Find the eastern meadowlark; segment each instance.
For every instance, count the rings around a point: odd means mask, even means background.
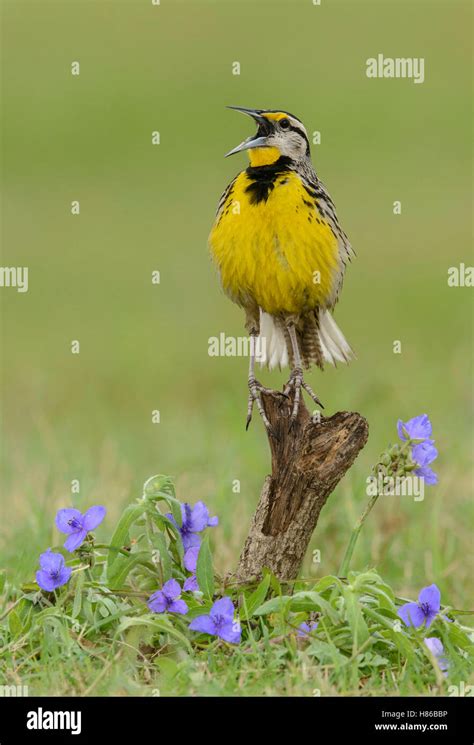
[[[331,314],[341,291],[346,265],[354,253],[346,235],[340,226],[333,201],[313,168],[306,129],[298,118],[285,111],[228,107],[252,116],[258,126],[257,132],[226,155],[248,150],[250,165],[232,180],[219,201],[216,218],[209,240],[212,255],[217,266],[224,292],[246,312],[246,328],[252,339],[248,381],[249,393],[247,427],[250,423],[254,401],[266,427],[271,430],[261,401],[261,393],[269,390],[255,379],[255,353],[257,336],[263,353],[261,361],[270,367],[291,365],[291,374],[283,394],[287,396],[294,388],[294,400],[289,424],[296,420],[302,387],[320,407],[321,403],[303,377],[303,369],[315,364],[323,369],[324,363],[348,362],[354,354]]]

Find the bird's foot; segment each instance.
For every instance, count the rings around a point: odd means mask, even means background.
[[[272,427],[263,407],[262,398],[262,393],[271,395],[275,395],[276,392],[264,386],[254,378],[250,377],[248,381],[249,394],[248,399],[248,404],[246,426],[246,430],[248,430],[252,417],[254,403],[256,404],[258,411],[269,434],[276,439],[279,439]]]
[[[293,408],[290,417],[290,427],[293,425],[297,418],[301,396],[301,389],[304,389],[316,404],[323,408],[325,408],[310,386],[304,381],[302,368],[294,368],[291,373],[289,380],[284,390],[284,395],[289,396],[292,388],[294,388],[294,397]]]

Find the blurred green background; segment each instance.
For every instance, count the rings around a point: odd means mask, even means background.
[[[325,508],[311,546],[321,551],[321,565],[305,562],[304,575],[336,572],[353,523],[365,503],[365,477],[381,450],[396,437],[396,420],[429,413],[439,451],[439,486],[427,487],[423,503],[395,496],[381,499],[365,527],[353,566],[375,565],[400,593],[412,596],[433,580],[441,586],[444,603],[467,607],[466,586],[472,571],[469,502],[472,496],[472,308],[469,288],[448,288],[447,268],[470,262],[470,4],[457,2],[323,2],[319,8],[309,0],[266,1],[174,2],[31,2],[3,1],[3,203],[2,266],[29,266],[29,292],[2,289],[2,462],[0,562],[16,581],[32,575],[39,551],[58,541],[52,526],[55,510],[71,503],[71,480],[80,479],[81,493],[72,497],[75,507],[104,503],[110,513],[100,534],[109,535],[123,505],[140,494],[143,481],[155,472],[173,475],[181,500],[205,500],[222,523],[213,533],[218,570],[234,567],[270,460],[259,417],[245,433],[247,359],[208,357],[209,336],[244,334],[243,313],[223,296],[205,246],[218,199],[227,182],[247,163],[245,153],[226,160],[222,155],[252,132],[251,122],[225,108],[227,104],[290,110],[323,136],[321,145],[312,147],[314,166],[335,199],[340,219],[356,250],[335,317],[359,357],[350,367],[311,372],[308,378],[330,412],[357,409],[370,421],[370,441]],[[380,52],[389,57],[425,57],[425,82],[367,79],[364,62]],[[273,387],[281,387],[287,373],[263,372],[259,377]],[[80,200],[81,216],[71,216],[71,200]],[[71,62],[80,61],[80,77],[71,76]],[[162,273],[159,287],[150,282],[153,269]],[[73,339],[81,341],[80,355],[70,354]],[[161,424],[151,424],[153,409],[160,409]],[[393,215],[393,201],[402,201],[402,215]],[[152,131],[159,130],[162,144],[152,146]],[[394,339],[402,342],[402,354],[393,354]],[[231,74],[234,61],[241,62],[241,75]],[[241,493],[231,490],[235,479],[241,480]]]

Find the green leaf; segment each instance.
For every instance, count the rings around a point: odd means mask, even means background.
[[[176,560],[178,564],[183,565],[184,552],[182,538],[176,526],[173,522],[153,508],[152,508],[147,512],[161,531],[168,530],[172,533],[174,540],[169,547],[169,551],[172,555],[176,554]]]
[[[141,503],[129,505],[122,514],[111,540],[110,545],[116,548],[122,548],[129,543],[129,533],[131,526],[144,514],[145,506],[142,501]],[[120,555],[118,551],[114,551],[113,549],[109,549],[107,561],[107,575],[109,579],[112,566],[116,563]]]
[[[153,548],[159,552],[159,558],[162,570],[163,578],[163,582],[165,582],[171,578],[172,574],[172,561],[164,535],[161,533],[154,533],[150,538]]]
[[[343,589],[343,594],[345,601],[345,607],[347,618],[353,637],[353,652],[354,654],[369,637],[369,631],[362,612],[359,598],[356,592],[350,586]]]
[[[208,615],[211,609],[212,605],[212,601],[207,601],[192,605],[192,601],[187,600],[189,610],[185,617],[190,620],[191,620],[201,615]]]
[[[248,620],[253,614],[256,609],[260,607],[265,600],[270,585],[271,577],[270,573],[265,575],[265,576],[253,593],[245,600],[246,604],[246,610],[242,607],[240,611],[240,618],[243,620]]]
[[[108,578],[110,587],[113,591],[120,590],[123,586],[128,575],[136,565],[143,565],[148,567],[156,572],[156,569],[150,561],[150,555],[148,551],[139,551],[141,552],[131,553],[129,558],[120,555],[120,560],[113,565]]]
[[[270,581],[272,590],[275,596],[281,596],[282,592],[281,585],[278,579],[274,574],[270,572],[271,581],[270,579]],[[271,570],[266,570],[269,571]]]
[[[318,592],[313,590],[309,591],[302,591],[295,593],[292,597],[291,610],[296,611],[310,611],[318,609],[327,616],[334,624],[338,624],[340,620],[337,612],[330,603],[321,596]]]
[[[196,575],[199,588],[206,598],[212,599],[215,590],[213,564],[208,535],[206,535],[202,541],[197,560]]]
[[[126,617],[121,623],[118,628],[118,632],[122,632],[136,625],[145,625],[157,631],[168,634],[178,640],[190,651],[192,651],[191,645],[187,638],[179,631],[165,618],[160,619],[155,616],[146,615],[134,618]]]
[[[412,661],[416,659],[414,648],[403,630],[397,632],[394,627],[394,621],[400,620],[395,616],[393,619],[384,615],[384,612],[378,612],[368,607],[364,607],[364,614],[379,624],[382,628],[386,629],[384,635],[388,636],[395,645],[400,653],[405,657]]]
[[[152,499],[156,496],[161,494],[168,495],[175,497],[175,488],[172,479],[165,475],[159,474],[149,478],[145,483],[143,489],[143,494],[145,498]]]
[[[269,599],[265,602],[253,612],[253,616],[262,616],[280,612],[281,613],[286,614],[286,612],[292,599],[290,596],[280,596]]]
[[[390,587],[386,585],[374,585],[362,585],[358,588],[360,592],[364,592],[378,599],[381,608],[384,608],[388,610],[395,610],[394,594]]]
[[[332,575],[328,575],[320,579],[316,584],[314,589],[321,593],[334,586],[342,590],[343,584],[337,576]]]
[[[455,646],[459,647],[464,650],[472,653],[473,644],[466,633],[461,629],[457,626],[456,622],[445,622],[444,629],[448,636],[450,640]]]
[[[181,505],[180,501],[176,499],[174,486],[172,481],[168,476],[160,475],[156,475],[147,480],[144,486],[144,496],[148,501],[153,502],[162,500],[166,501],[170,508],[174,518],[180,527],[182,523],[182,518]]]
[[[80,613],[82,605],[83,594],[83,590],[85,578],[85,571],[80,571],[76,576],[75,594],[74,599],[72,613],[72,618],[77,618]]]
[[[16,610],[12,610],[9,614],[8,619],[8,624],[10,632],[14,638],[21,636],[23,629],[23,625],[20,619]]]
[[[347,659],[333,644],[317,639],[310,639],[310,644],[307,651],[308,656],[316,658],[320,664],[325,665],[333,664],[338,670],[347,663]]]

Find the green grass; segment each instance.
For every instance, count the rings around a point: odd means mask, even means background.
[[[186,577],[181,538],[176,528],[164,515],[171,509],[181,521],[173,484],[167,477],[157,476],[145,483],[142,496],[126,508],[107,544],[98,543],[92,536],[71,556],[58,545],[52,550],[62,553],[72,568],[72,577],[53,592],[42,592],[35,583],[26,582],[17,589],[2,576],[3,609],[0,615],[0,657],[7,685],[26,685],[36,693],[70,694],[213,695],[307,695],[446,694],[468,680],[473,649],[472,629],[463,625],[465,614],[444,604],[429,628],[407,628],[398,617],[397,608],[404,603],[374,570],[359,572],[343,570],[346,577],[299,578],[296,582],[280,582],[265,569],[261,580],[239,584],[233,576],[216,576],[207,535],[202,541],[196,568],[199,593],[186,592],[182,583]],[[193,631],[189,621],[212,612],[214,602],[225,594],[233,600],[234,620],[240,620],[240,639],[232,644],[210,635]],[[152,593],[173,577],[181,583],[185,615],[168,612],[150,612],[146,605]],[[443,644],[443,659],[448,665],[446,676],[425,645],[426,637],[436,637]],[[306,638],[297,633],[301,622],[318,622]]]
[[[398,596],[415,598],[420,587],[436,581],[450,607],[470,609],[472,486],[472,314],[468,288],[447,288],[447,267],[470,261],[466,249],[470,236],[470,127],[464,99],[470,84],[468,3],[333,2],[315,8],[308,2],[163,3],[158,9],[147,2],[26,2],[3,0],[3,142],[2,266],[29,265],[30,289],[26,295],[2,288],[2,487],[0,503],[0,562],[12,587],[32,579],[41,550],[58,542],[52,519],[57,509],[72,503],[81,509],[99,501],[108,507],[108,525],[98,533],[102,539],[151,473],[166,472],[174,476],[179,498],[191,502],[204,498],[221,522],[212,536],[216,569],[222,576],[235,567],[270,459],[260,421],[245,432],[247,360],[208,357],[208,337],[243,333],[243,315],[223,296],[207,255],[206,241],[221,190],[245,161],[221,156],[250,133],[246,121],[224,108],[226,104],[287,108],[322,133],[322,145],[312,148],[316,169],[329,188],[358,257],[349,268],[336,319],[359,356],[350,367],[311,372],[309,380],[330,412],[357,409],[369,420],[370,441],[323,511],[301,574],[315,579],[337,572],[352,527],[365,503],[365,479],[383,447],[396,439],[396,420],[429,412],[440,455],[436,465],[440,480],[419,503],[394,497],[379,500],[359,540],[352,567],[360,571],[374,566]],[[45,655],[10,659],[2,673],[29,685],[32,692],[148,693],[155,684],[165,692],[258,693],[357,692],[359,683],[344,673],[338,682],[304,650],[289,641],[263,649],[214,654],[205,649],[176,660],[166,648],[153,663],[99,640],[67,659],[62,647]],[[425,56],[426,82],[366,80],[364,60],[380,51],[393,56]],[[424,674],[364,677],[365,692],[438,692],[436,679]],[[284,373],[262,373],[262,379],[277,388],[284,382]],[[68,72],[73,59],[81,60],[81,76],[74,80]],[[69,215],[71,199],[81,199],[81,217]],[[276,55],[262,45],[262,27],[267,40],[278,40]],[[151,147],[151,131],[161,131],[161,146]],[[81,355],[69,353],[72,339],[81,340]],[[230,75],[233,60],[242,62],[241,77]],[[393,200],[402,200],[402,216],[392,215]],[[161,285],[151,286],[153,269],[161,270]],[[310,562],[313,548],[321,550],[321,565]],[[161,424],[151,424],[151,411],[159,408]],[[71,480],[80,479],[80,493],[71,495]],[[399,338],[403,354],[393,355],[392,344]],[[241,493],[233,493],[233,480],[240,479]]]

